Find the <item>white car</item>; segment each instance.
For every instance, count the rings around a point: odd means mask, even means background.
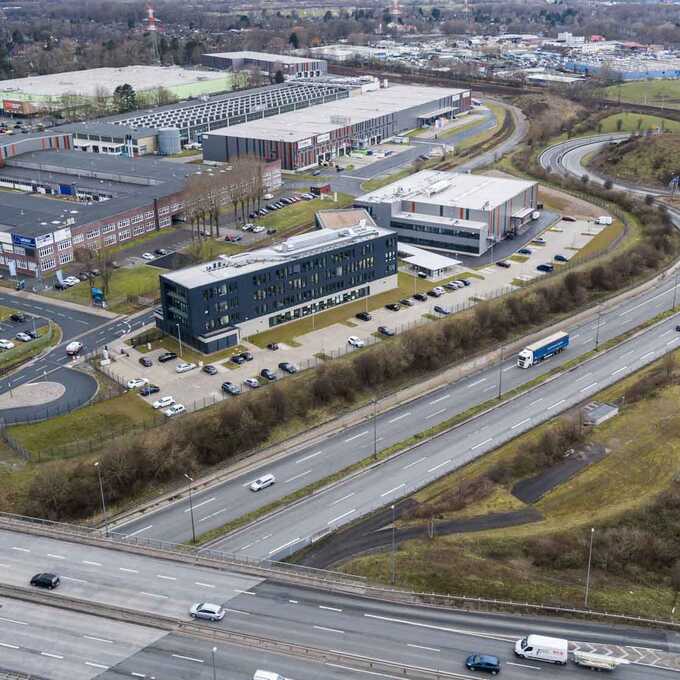
[[[441,295],[445,294],[446,290],[442,287],[441,286],[437,286],[433,288],[433,291]]]
[[[262,197],[266,200],[270,200],[274,198],[273,194],[269,193],[267,193]]]
[[[152,404],[153,408],[156,409],[166,408],[175,404],[176,403],[174,397],[170,396],[164,396],[157,400]]]
[[[77,341],[73,341],[67,345],[65,349],[67,354],[73,356],[77,355],[83,348],[83,344]]]
[[[258,226],[252,223],[247,223],[243,225],[242,230],[248,232],[248,231],[252,231]]]
[[[359,348],[363,347],[365,346],[365,342],[363,340],[356,336],[350,336],[348,339],[348,344],[354,347]]]
[[[225,611],[220,604],[204,603],[196,603],[191,607],[190,612],[191,617],[194,618],[206,619],[212,621],[218,621],[223,619],[225,615]]]
[[[264,227],[260,225],[252,227],[252,231],[254,233],[261,233],[265,231],[265,227]]]
[[[274,475],[270,474],[266,474],[250,483],[249,489],[256,492],[266,488],[274,484],[275,483],[275,479]]]
[[[63,284],[69,287],[76,285],[80,283],[80,279],[76,277],[72,276],[69,276],[65,278],[64,277]]]
[[[5,350],[9,350],[15,347],[14,343],[6,339],[0,339],[0,349]]]
[[[175,369],[176,373],[184,373],[193,370],[198,366],[194,363],[190,363],[184,362],[177,365]]]
[[[130,390],[138,388],[148,384],[148,379],[144,378],[137,378],[128,380],[127,384],[127,388]]]
[[[24,332],[20,332],[16,334],[15,338],[23,342],[29,342],[33,339],[32,338],[31,336]]]
[[[252,388],[258,388],[261,386],[260,385],[259,381],[255,378],[246,378],[244,381],[245,384]]]
[[[150,252],[146,252],[141,255],[142,259],[150,261],[155,259],[155,256]]]
[[[162,412],[168,417],[171,417],[185,412],[186,408],[181,404],[174,404]]]

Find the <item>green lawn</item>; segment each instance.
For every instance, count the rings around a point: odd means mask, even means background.
[[[166,227],[161,230],[155,230],[134,238],[133,240],[124,242],[112,247],[107,247],[106,252],[111,255],[115,255],[122,253],[131,248],[147,242],[155,240],[160,234],[167,234],[177,230],[181,227],[175,226],[169,226],[171,227]]]
[[[495,127],[483,131],[476,135],[471,136],[456,144],[456,155],[462,151],[478,144],[482,144],[490,140],[499,133],[503,126],[506,118],[509,114],[505,107],[494,104],[488,104],[488,108],[493,112],[497,123]]]
[[[60,327],[56,324],[50,321],[48,325],[37,328],[38,338],[30,342],[26,343],[10,338],[15,344],[14,349],[0,352],[0,370],[7,371],[27,361],[31,358],[37,355],[49,346],[54,346],[60,342],[62,336]]]
[[[42,422],[8,427],[8,433],[24,447],[40,456],[40,460],[48,460],[53,457],[59,457],[58,450],[63,447],[76,442],[96,439],[99,434],[107,435],[114,431],[125,432],[126,429],[133,429],[156,418],[156,412],[135,393],[128,392],[122,395],[86,406],[71,413]]]
[[[603,133],[608,133],[620,131],[625,132],[633,132],[651,130],[655,131],[660,129],[672,132],[676,132],[680,131],[680,122],[661,117],[634,113],[622,113],[608,116],[600,121],[601,129]],[[618,127],[618,120],[621,120],[621,128]],[[598,124],[598,132],[600,127]]]
[[[3,321],[8,318],[18,310],[5,306],[0,304],[0,321]]]
[[[647,80],[613,85],[604,89],[604,96],[614,101],[625,103],[645,104],[678,109],[680,105],[680,80]]]
[[[301,227],[314,225],[316,212],[323,210],[342,208],[351,206],[354,199],[351,195],[338,192],[336,201],[332,200],[332,192],[326,200],[317,199],[306,201],[300,201],[260,218],[256,221],[265,228],[277,228],[277,238],[289,231]]]
[[[449,138],[459,133],[473,128],[481,123],[484,119],[478,114],[473,114],[465,124],[447,129],[437,133],[438,140]],[[495,132],[498,128],[498,125],[493,129]],[[494,107],[497,109],[501,107]],[[501,110],[505,112],[505,109]],[[501,123],[502,125],[502,118]]]

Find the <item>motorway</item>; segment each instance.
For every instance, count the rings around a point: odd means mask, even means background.
[[[328,592],[112,549],[0,530],[1,583],[24,586],[37,570],[55,571],[63,580],[58,590],[48,596],[57,602],[60,595],[188,620],[188,610],[193,602],[206,600],[224,604],[228,614],[221,623],[205,623],[206,628],[214,627],[311,646],[459,673],[461,678],[474,678],[462,666],[467,654],[480,650],[501,657],[504,677],[514,680],[527,677],[576,678],[584,672],[571,665],[561,668],[513,659],[512,642],[531,630],[567,637],[575,648],[584,648],[584,644],[607,645],[616,656],[636,654],[632,648],[657,650],[658,663],[680,665],[678,635],[661,631],[500,615],[477,614],[390,603],[351,594]],[[26,604],[2,597],[0,613],[0,667],[37,673],[41,677],[79,680],[100,673],[101,678],[142,677],[168,680],[176,678],[211,678],[213,643],[176,634],[161,635],[148,628],[100,620],[86,615],[60,611],[57,621],[47,605]],[[366,677],[366,673],[318,665],[305,661],[217,643],[216,664],[219,679],[249,680],[257,667],[277,670],[294,679]],[[667,675],[662,669],[632,665],[619,668],[618,677],[639,680]]]

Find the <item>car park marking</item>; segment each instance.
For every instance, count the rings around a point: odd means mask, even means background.
[[[450,397],[450,393],[448,393],[436,399],[429,402],[429,405],[433,405],[438,403],[449,398]]]
[[[368,434],[368,430],[366,430],[345,440],[345,443],[348,443],[367,434]]]
[[[330,520],[327,524],[328,525],[332,524],[346,517],[355,512],[356,512],[356,508],[355,508],[344,513]]]
[[[444,408],[437,411],[426,416],[425,419],[428,419],[433,418],[446,412],[447,409]]]
[[[330,504],[332,505],[331,506],[335,505],[345,500],[346,500],[355,495],[355,492],[352,492]]]
[[[381,498],[388,495],[404,487],[405,487],[405,483],[403,483],[381,494]]]
[[[148,525],[148,526],[133,532],[126,535],[126,538],[130,538],[140,534],[145,531],[146,531],[151,528],[152,528],[153,525]]]
[[[186,660],[198,663],[204,663],[204,660],[193,657],[190,657],[176,654],[172,654],[173,657],[179,659]]]
[[[216,497],[211,497],[211,498],[204,501],[198,504],[194,504],[193,507],[194,510],[215,500],[216,500]],[[192,508],[191,507],[186,509],[185,508],[184,512],[190,512]]]
[[[427,470],[427,472],[432,472],[446,465],[452,461],[452,459],[447,459],[447,460]]]
[[[305,476],[311,473],[313,469],[309,469],[309,470],[294,476],[288,479],[283,482],[284,484],[287,483],[291,482]]]
[[[322,450],[299,459],[295,461],[296,464],[307,461],[320,455],[323,454],[323,450]]]
[[[441,650],[437,648],[430,647],[409,643],[406,645],[409,647],[435,652],[441,652]]]
[[[513,662],[508,661],[506,664],[507,665],[536,670],[541,670],[541,667],[533,666],[530,665]]]
[[[490,438],[486,440],[483,440],[485,441],[479,443],[474,446],[473,446],[471,450],[474,450],[492,441],[493,439],[494,438]]]
[[[407,417],[411,415],[411,414],[412,413],[409,412],[402,414],[388,421],[389,425],[397,421]]]

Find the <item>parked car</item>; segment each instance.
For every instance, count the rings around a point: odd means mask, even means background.
[[[223,392],[230,394],[234,396],[241,394],[241,389],[235,384],[229,381],[222,382],[221,388]]]
[[[260,385],[259,381],[255,378],[250,377],[244,380],[244,384],[248,385],[249,387],[254,389],[260,387]]]
[[[11,321],[16,322],[24,322],[26,319],[26,315],[22,312],[16,312],[12,314],[11,313],[10,319]]]
[[[414,305],[414,303],[411,299],[407,298],[402,298],[404,299],[400,299],[399,304],[409,307]]]
[[[246,361],[241,354],[236,354],[230,357],[230,361],[238,365],[242,365]]]
[[[298,371],[297,367],[293,364],[289,362],[283,362],[278,365],[280,369],[290,374],[294,374]]]
[[[173,396],[169,395],[162,397],[153,403],[152,405],[154,409],[159,409],[166,408],[175,404],[176,402]]]
[[[568,262],[568,258],[565,256],[560,254],[556,254],[554,257],[554,260],[558,262]]]
[[[421,301],[425,301],[427,300],[427,296],[423,293],[419,293],[421,292],[414,294],[413,297],[416,300]]]
[[[492,675],[497,675],[500,671],[500,664],[499,660],[496,656],[476,654],[468,656],[465,664],[467,669],[473,671],[481,671],[490,673]]]
[[[530,255],[532,254],[532,250],[529,248],[523,247],[525,248],[520,248],[517,252],[522,255]]]
[[[159,355],[158,360],[160,363],[164,363],[172,360],[177,358],[177,354],[176,353],[171,351],[166,351],[168,352],[164,352]]]
[[[272,381],[276,380],[276,376],[274,372],[267,368],[265,368],[261,370],[260,375],[270,381]]]
[[[360,338],[357,336],[349,336],[348,340],[348,344],[353,347],[357,348],[361,348],[365,346],[365,342]]]
[[[444,287],[450,290],[456,290],[461,287],[462,287],[462,284],[458,284],[456,281],[452,281],[444,284]]]
[[[265,227],[260,225],[256,226],[252,229],[253,234],[254,233],[261,233],[265,231]]]
[[[379,334],[385,335],[383,336],[391,337],[395,335],[395,331],[385,326],[379,326],[377,330]]]
[[[5,350],[9,350],[14,348],[15,344],[12,342],[6,339],[0,339],[0,349]]]
[[[471,285],[471,281],[468,279],[463,279],[461,280],[464,286],[469,286]]]
[[[151,367],[153,364],[152,360],[146,357],[143,357],[139,359],[139,363],[144,367]]]
[[[270,228],[266,230],[267,235],[273,235],[277,233],[277,229],[275,228]]]
[[[449,310],[439,305],[435,305],[433,310],[437,313],[445,316],[450,314]]]
[[[202,366],[202,371],[209,375],[216,375],[218,372],[216,367],[210,364],[209,364]]]
[[[372,320],[372,316],[369,312],[365,311],[363,311],[356,314],[355,317],[360,320],[364,321],[368,321]]]
[[[500,260],[496,262],[496,266],[503,268],[509,268],[511,267],[511,263],[506,260]]]
[[[227,234],[224,238],[225,243],[226,242],[238,242],[242,240],[242,239],[241,235],[237,234]]]
[[[67,354],[67,355],[74,356],[78,354],[83,348],[83,344],[78,341],[73,341],[67,345],[65,349]]]
[[[252,223],[245,223],[241,229],[246,232],[251,231],[253,231],[257,225]]]
[[[547,273],[554,271],[554,267],[552,264],[546,263],[542,263],[544,264],[540,264],[535,268],[539,271]]]
[[[52,590],[60,584],[60,580],[59,576],[51,573],[38,573],[33,576],[30,581],[30,585],[32,586],[44,588]]]
[[[68,287],[70,287],[76,285],[81,282],[80,281],[80,280],[74,276],[68,276],[64,278],[63,283]]]
[[[159,248],[154,250],[154,254],[160,256],[164,256],[168,254],[168,251],[165,249],[163,248]]]
[[[184,373],[192,370],[196,368],[197,364],[189,362],[184,362],[177,365],[175,369],[176,373]]]
[[[539,236],[532,239],[532,243],[540,245],[544,245],[546,242],[546,240],[542,237]]]
[[[127,385],[127,389],[136,389],[145,385],[149,382],[147,378],[136,378],[128,380]]]
[[[253,358],[253,354],[249,351],[245,351],[240,354],[240,356],[246,361],[252,361],[254,357]]]
[[[162,412],[168,417],[172,417],[180,414],[185,412],[186,410],[185,406],[181,404],[174,404]]]
[[[206,603],[195,603],[190,610],[190,614],[192,618],[203,619],[213,621],[219,621],[223,619],[226,613],[222,606],[218,604]]]
[[[139,394],[142,396],[150,396],[153,394],[160,392],[160,387],[154,384],[146,385],[140,389]]]
[[[20,332],[15,335],[15,339],[16,339],[23,342],[29,342],[33,339],[30,335],[25,332]]]
[[[266,474],[252,482],[248,487],[253,491],[259,491],[264,489],[274,484],[275,482],[275,476],[272,474]]]
[[[572,216],[568,215],[564,215],[560,218],[564,221],[569,222],[576,222],[576,218]]]
[[[254,211],[250,213],[249,213],[248,217],[250,218],[248,219],[256,219],[258,216],[258,212]]]
[[[28,330],[24,331],[26,335],[30,336],[31,339],[36,339],[38,338],[38,334],[37,331],[31,330]]]
[[[155,259],[155,255],[153,253],[149,252],[146,252],[141,255],[142,259],[149,261],[153,260]]]
[[[390,310],[391,311],[398,311],[402,308],[401,307],[399,303],[392,303],[385,305],[386,309]]]
[[[278,343],[271,343],[267,344],[267,349],[274,351],[278,350],[279,348],[279,347]]]

